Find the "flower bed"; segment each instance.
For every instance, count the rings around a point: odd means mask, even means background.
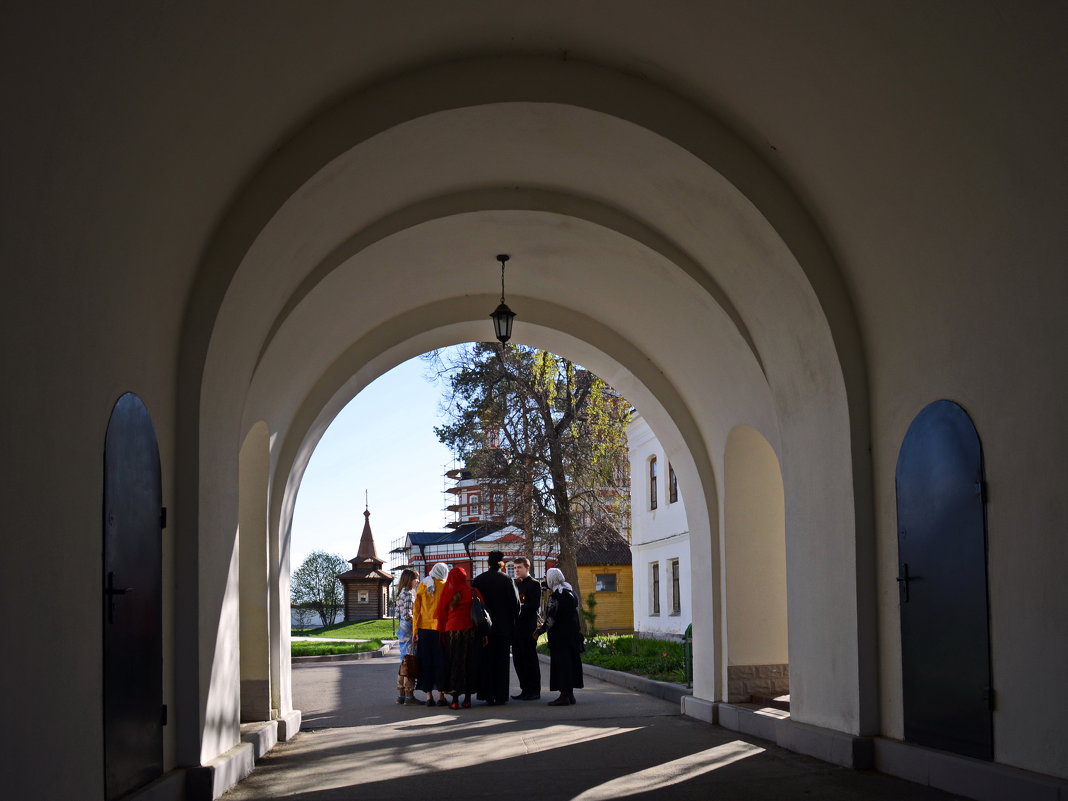
[[[581,658],[584,663],[643,676],[660,681],[685,683],[685,668],[683,646],[680,642],[641,638],[630,636],[598,635],[586,639],[586,649]],[[548,653],[547,645],[541,643],[538,650],[543,653]]]

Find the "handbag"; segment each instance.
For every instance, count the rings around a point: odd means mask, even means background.
[[[418,678],[418,663],[415,654],[408,654],[404,656],[401,668],[401,675],[407,676],[410,679],[414,679]]]
[[[472,594],[471,609],[470,613],[472,622],[476,632],[479,636],[488,636],[492,628],[492,619],[481,598],[478,594]]]

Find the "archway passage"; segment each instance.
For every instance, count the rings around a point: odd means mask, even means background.
[[[203,586],[221,586],[232,544],[215,533],[235,530],[234,510],[207,497],[234,481],[231,452],[257,419],[267,421],[272,435],[268,525],[280,575],[286,575],[292,504],[311,450],[338,410],[375,377],[419,352],[490,335],[488,314],[498,302],[495,252],[509,251],[508,301],[518,314],[514,341],[543,347],[588,367],[636,404],[672,455],[679,482],[687,488],[693,583],[709,589],[693,598],[695,694],[707,704],[725,699],[720,471],[729,431],[742,422],[761,432],[780,457],[786,532],[812,545],[794,550],[790,578],[805,609],[792,619],[810,622],[793,641],[794,719],[855,734],[873,731],[876,701],[865,655],[873,627],[855,623],[870,611],[854,588],[869,567],[851,489],[856,465],[852,429],[865,415],[862,394],[850,396],[834,332],[827,310],[843,311],[835,300],[818,298],[805,269],[831,270],[827,257],[785,240],[762,211],[715,167],[671,138],[676,132],[631,109],[612,114],[565,102],[545,102],[557,92],[567,101],[579,80],[598,98],[605,81],[622,90],[615,76],[586,68],[547,71],[512,63],[518,81],[516,98],[502,98],[483,80],[454,83],[445,74],[425,77],[463,91],[448,110],[420,109],[429,92],[417,91],[406,118],[362,140],[347,130],[314,160],[285,147],[272,162],[305,177],[304,190],[282,198],[253,183],[234,209],[250,228],[224,226],[205,258],[205,275],[218,271],[221,291],[200,375],[196,437],[185,441],[198,465],[198,555]],[[236,720],[203,730],[200,760],[233,746]],[[395,166],[411,178],[388,182],[398,212],[385,215],[366,189]],[[234,685],[229,671],[219,670],[199,690],[205,710],[221,706]],[[202,608],[201,646],[212,653],[229,610]],[[653,96],[648,103],[674,109],[677,99]],[[721,167],[735,171],[746,161],[740,156]],[[274,660],[284,664],[285,645],[280,639]],[[255,207],[247,219],[236,210],[247,202]],[[484,79],[485,62],[467,65]],[[599,144],[573,153],[572,142]],[[393,88],[403,96],[413,90],[406,82]],[[284,579],[271,603],[282,604]],[[799,217],[790,235],[809,226]],[[531,101],[530,82],[542,87]]]
[[[902,445],[896,470],[904,716],[905,738],[913,742],[986,760],[993,759],[992,698],[987,587],[986,538],[982,450],[976,429],[967,413],[957,404],[944,399],[926,406],[912,422]]]
[[[156,434],[147,409],[137,394],[128,393],[119,398],[112,412],[107,429],[104,457],[103,523],[104,743],[106,799],[119,798],[160,776],[163,770],[163,730],[165,711],[163,707],[161,529],[164,522],[161,507],[161,470]]]

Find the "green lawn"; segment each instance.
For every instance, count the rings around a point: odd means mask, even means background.
[[[585,652],[581,656],[582,662],[605,668],[644,676],[658,680],[677,683],[685,683],[685,671],[683,645],[679,642],[611,635],[599,635],[587,639]],[[548,653],[547,643],[539,645],[538,651]]]
[[[302,630],[292,629],[291,636],[342,638],[347,639],[395,639],[395,621],[391,619],[382,619],[358,622],[338,623],[329,626]]]
[[[291,643],[291,655],[295,657],[300,656],[315,656],[353,653],[376,650],[382,647],[382,640],[374,639],[367,642],[354,643],[334,642],[327,641],[323,642],[312,642],[304,641]]]

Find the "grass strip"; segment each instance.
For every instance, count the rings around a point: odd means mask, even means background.
[[[382,647],[382,640],[374,639],[366,642],[351,643],[324,641],[326,642],[312,642],[304,641],[291,643],[291,656],[316,656],[357,653],[376,650]]]
[[[324,637],[350,639],[395,639],[395,621],[387,618],[356,622],[345,622],[304,630],[293,629],[291,633],[295,636],[308,637]]]

